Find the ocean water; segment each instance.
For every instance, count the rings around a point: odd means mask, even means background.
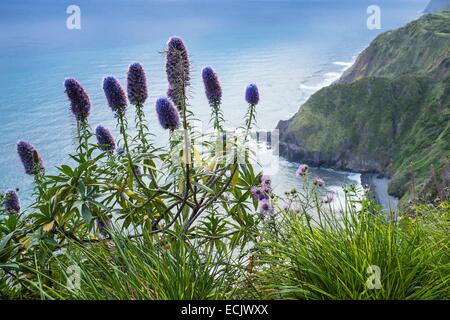
[[[146,69],[150,96],[145,109],[150,127],[160,143],[167,141],[167,134],[158,126],[154,104],[156,99],[166,93],[167,87],[162,51],[168,38],[174,34],[183,37],[188,47],[192,62],[191,108],[207,127],[210,114],[201,79],[201,69],[207,65],[213,66],[219,76],[223,89],[223,111],[229,128],[241,126],[246,110],[244,95],[246,85],[255,82],[260,89],[261,99],[257,114],[258,126],[262,129],[273,129],[279,120],[291,117],[312,93],[336,80],[362,50],[381,32],[397,28],[418,17],[428,0],[377,0],[376,4],[381,8],[381,30],[367,29],[367,8],[373,1],[360,0],[334,1],[329,0],[309,1],[296,0],[286,1],[217,0],[197,1],[182,0],[96,1],[26,0],[0,3],[0,149],[0,190],[19,187],[21,197],[28,201],[33,179],[25,175],[15,151],[15,142],[20,139],[28,140],[37,146],[49,169],[66,161],[68,153],[74,150],[74,122],[69,113],[69,104],[64,92],[63,83],[65,77],[76,77],[90,93],[92,105],[91,125],[103,124],[118,134],[113,116],[106,104],[102,89],[102,79],[108,75],[114,75],[125,85],[127,66],[134,61],[140,61]],[[326,179],[329,192],[342,193],[342,184],[360,183],[360,175],[317,168],[311,172]],[[281,192],[302,184],[294,175],[297,165],[280,159],[279,170],[272,176],[277,191]],[[66,26],[66,9],[72,3],[81,8],[81,30],[69,30]],[[128,114],[133,117],[131,107]]]

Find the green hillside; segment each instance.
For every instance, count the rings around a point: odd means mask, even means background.
[[[280,153],[288,159],[327,167],[365,172],[377,172],[392,178],[388,192],[402,199],[403,204],[412,198],[426,200],[447,196],[445,189],[449,185],[450,157],[450,11],[434,15],[426,15],[403,28],[380,35],[358,58],[354,66],[347,71],[338,82],[315,93],[292,119],[279,122],[281,146]]]

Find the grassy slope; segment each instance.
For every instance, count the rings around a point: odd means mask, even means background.
[[[390,193],[400,197],[407,195],[411,180],[411,172],[414,173],[418,191],[422,191],[431,174],[431,164],[439,171],[449,162],[450,145],[450,11],[435,15],[427,15],[403,28],[380,35],[359,57],[355,65],[344,74],[339,83],[323,89],[312,96],[296,115],[288,123],[285,130],[281,130],[282,141],[293,141],[301,147],[306,155],[316,163],[333,167],[363,171],[375,171],[391,176]]]

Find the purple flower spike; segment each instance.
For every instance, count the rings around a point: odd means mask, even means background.
[[[180,126],[180,120],[177,108],[176,108],[171,100],[165,97],[162,97],[157,100],[156,105],[156,109],[159,121],[161,125],[164,129],[168,129],[173,130]]]
[[[109,76],[104,79],[103,85],[103,89],[107,99],[110,108],[115,112],[122,114],[124,113],[127,105],[127,98],[125,92],[116,78],[112,76]]]
[[[130,65],[127,76],[127,87],[128,97],[132,105],[144,104],[148,96],[146,80],[146,75],[143,66],[137,62]]]
[[[25,173],[30,175],[34,175],[40,172],[44,172],[45,170],[44,164],[39,154],[33,145],[25,141],[19,141],[17,144],[17,152],[25,169]]]
[[[179,83],[183,79],[186,84],[190,79],[190,65],[188,52],[186,47],[182,39],[178,37],[174,36],[169,39],[167,46],[167,52],[166,71],[168,79],[169,84],[173,85]],[[182,76],[182,79],[178,77]]]
[[[257,105],[259,101],[259,92],[257,87],[256,84],[251,84],[247,86],[246,91],[245,97],[247,102],[252,105]]]
[[[209,102],[210,105],[215,105],[220,104],[222,95],[222,91],[217,75],[211,67],[205,67],[202,72],[202,76],[205,88],[205,93]]]
[[[190,65],[188,51],[182,39],[175,36],[170,38],[167,44],[166,59],[166,71],[169,87],[167,94],[174,102],[180,110],[184,102],[185,96],[185,88],[189,85],[190,79]]]
[[[106,128],[100,125],[95,130],[98,143],[99,146],[101,150],[106,151],[113,151],[115,148],[115,141],[113,136],[110,131]]]
[[[85,120],[89,115],[91,106],[89,97],[86,91],[76,79],[70,78],[66,78],[64,84],[66,93],[70,101],[71,107],[71,111],[75,117],[78,121]]]
[[[16,191],[14,190],[7,190],[4,196],[4,203],[3,203],[6,210],[9,214],[18,214],[20,211],[20,200],[18,195]]]

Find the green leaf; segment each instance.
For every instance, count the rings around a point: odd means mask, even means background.
[[[84,183],[81,181],[79,181],[78,184],[78,188],[80,192],[81,195],[85,195],[86,188],[85,187]]]
[[[15,263],[0,263],[0,269],[13,269],[17,270],[19,269],[19,265]]]
[[[10,233],[4,237],[0,243],[0,250],[3,250],[12,237],[14,233],[15,232],[12,232]]]
[[[61,176],[57,176],[49,175],[46,177],[54,181],[59,182],[66,182],[70,179],[67,177]]]
[[[59,167],[59,170],[65,174],[69,176],[73,176],[73,172],[71,168],[67,165],[61,165],[63,166]]]
[[[236,170],[232,178],[231,182],[231,186],[234,188],[237,184],[239,177],[239,170]]]
[[[83,204],[81,210],[82,208],[81,213],[86,225],[89,225],[92,219],[92,213],[90,208],[85,204]]]
[[[197,182],[194,182],[195,185],[204,191],[208,193],[214,194],[214,191],[210,188]]]

